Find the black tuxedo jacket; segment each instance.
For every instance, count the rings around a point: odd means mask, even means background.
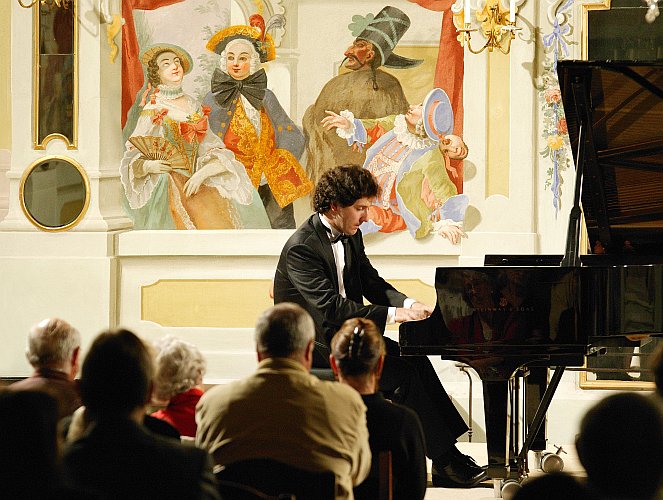
[[[384,331],[389,306],[402,307],[406,297],[383,279],[371,264],[365,253],[362,236],[360,231],[348,239],[346,250],[346,268],[344,275],[345,298],[340,295],[336,267],[330,240],[318,214],[314,214],[299,227],[286,243],[281,253],[274,280],[274,303],[295,302],[305,309],[312,315],[316,328],[316,349],[322,357],[314,360],[314,366],[328,366],[329,344],[332,337],[346,319],[363,316],[374,321],[380,330]],[[363,305],[365,297],[371,304]]]

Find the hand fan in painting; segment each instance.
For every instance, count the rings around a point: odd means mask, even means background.
[[[145,159],[152,160],[164,160],[169,161],[172,168],[190,170],[189,164],[186,158],[169,142],[165,138],[157,136],[135,136],[129,138],[129,142],[135,146],[142,154]]]

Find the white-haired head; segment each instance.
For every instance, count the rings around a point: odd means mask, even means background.
[[[33,326],[29,332],[26,356],[31,365],[35,368],[48,368],[63,371],[69,371],[76,360],[77,354],[81,344],[81,337],[79,332],[67,322],[58,318],[48,318]]]
[[[202,354],[197,347],[172,335],[168,335],[154,344],[157,350],[156,361],[156,372],[154,380],[154,395],[161,400],[168,400],[178,394],[183,393],[201,383],[206,370],[206,361]]]
[[[261,68],[260,56],[251,42],[243,38],[239,38],[229,42],[221,53],[219,64],[220,68],[224,73],[228,74],[227,63],[227,53],[232,52],[237,53],[243,49],[250,54],[250,63],[249,74],[252,75]]]

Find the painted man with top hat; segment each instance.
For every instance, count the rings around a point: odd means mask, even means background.
[[[219,65],[212,76],[211,89],[203,103],[211,108],[209,119],[211,130],[218,135],[244,166],[249,177],[258,190],[273,228],[296,228],[293,201],[310,193],[313,186],[298,160],[304,151],[304,136],[284,111],[273,92],[267,89],[267,76],[261,64],[275,59],[275,45],[261,16],[255,14],[250,17],[250,26],[242,25],[231,26],[216,33],[208,42],[207,48],[221,55]]]
[[[460,136],[452,135],[454,119],[448,95],[443,90],[436,88],[429,92],[422,104],[411,105],[406,113],[375,119],[356,119],[352,111],[344,110],[339,114],[329,111],[321,124],[327,131],[336,128],[337,135],[347,141],[347,146],[363,148],[368,147],[364,167],[373,173],[380,185],[382,191],[369,209],[368,220],[360,228],[364,234],[378,231],[387,233],[408,229],[414,238],[421,238],[435,232],[457,244],[464,235],[462,225],[469,200],[467,195],[458,194],[455,185],[448,176],[446,166],[450,159],[464,159],[469,151]]]
[[[375,15],[353,16],[352,22],[348,27],[355,39],[345,52],[343,66],[351,71],[332,78],[323,88],[315,103],[306,110],[302,122],[307,141],[307,171],[315,181],[325,172],[340,164],[363,164],[366,152],[347,148],[344,142],[332,132],[321,129],[319,125],[328,109],[351,109],[358,117],[375,118],[407,112],[408,103],[398,79],[378,68],[382,66],[394,69],[404,69],[418,66],[423,61],[409,59],[394,53],[394,49],[411,24],[406,14],[396,7],[386,6]]]

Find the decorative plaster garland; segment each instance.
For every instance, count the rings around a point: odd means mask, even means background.
[[[556,217],[561,207],[561,186],[563,182],[562,173],[570,167],[570,147],[566,121],[561,101],[561,94],[557,74],[557,64],[558,60],[567,58],[569,54],[569,45],[574,44],[566,39],[573,32],[570,23],[573,0],[549,0],[548,17],[552,25],[552,32],[542,36],[544,51],[543,71],[540,84],[537,88],[539,95],[543,117],[541,134],[546,143],[545,148],[539,152],[543,158],[549,158],[552,163],[551,167],[547,169],[547,177],[545,183],[545,189],[549,188],[553,196],[553,205]]]

